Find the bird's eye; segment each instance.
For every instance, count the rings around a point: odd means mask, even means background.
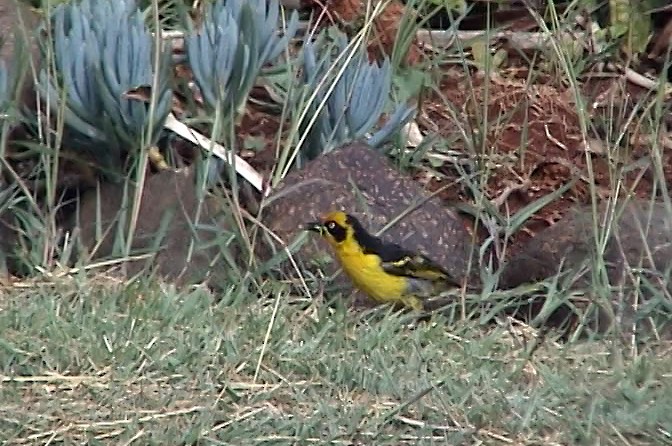
[[[339,243],[345,240],[347,233],[346,229],[333,220],[329,220],[323,225],[328,233],[335,241]]]

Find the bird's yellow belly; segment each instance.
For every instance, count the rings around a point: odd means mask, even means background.
[[[344,271],[352,281],[354,285],[375,300],[379,302],[398,302],[407,290],[407,282],[405,278],[388,274],[381,268],[379,259],[375,256],[360,255],[349,258],[345,255],[339,259]]]

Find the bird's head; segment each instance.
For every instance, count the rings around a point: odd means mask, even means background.
[[[327,214],[318,221],[312,222],[305,225],[305,229],[311,231],[319,233],[332,247],[337,247],[346,241],[348,237],[353,231],[353,224],[355,218],[341,211],[335,211]]]

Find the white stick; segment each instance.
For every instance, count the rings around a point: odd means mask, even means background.
[[[174,132],[193,143],[210,152],[230,165],[234,165],[236,172],[240,175],[265,196],[270,192],[269,188],[265,188],[263,177],[251,165],[234,153],[230,151],[179,121],[171,112],[164,123],[164,127]]]

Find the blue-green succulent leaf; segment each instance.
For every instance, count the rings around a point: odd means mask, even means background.
[[[156,129],[162,127],[170,106],[170,90],[165,79],[165,56],[160,67],[153,67],[154,41],[143,20],[142,14],[133,0],[82,0],[58,5],[49,18],[54,31],[52,45],[54,57],[55,75],[45,69],[40,73],[38,90],[49,102],[52,107],[59,108],[64,105],[66,127],[72,126],[72,133],[66,128],[66,134],[72,134],[77,139],[88,138],[106,143],[90,145],[101,158],[111,158],[109,154],[117,154],[128,151],[128,147],[137,147],[144,139],[147,128]],[[155,69],[159,71],[158,91],[152,91],[158,101],[151,123],[147,104],[123,97],[127,91],[138,86],[152,84]],[[153,140],[146,143],[154,144],[160,136],[160,132],[153,132]],[[60,104],[63,96],[66,103]]]
[[[0,60],[0,115],[6,114],[10,104],[12,97],[12,93],[10,92],[9,77],[9,73],[5,65],[4,61]]]
[[[347,38],[343,33],[326,30],[321,33],[314,42],[306,42],[303,51],[303,87],[304,91],[303,98],[307,98],[315,92],[315,100],[306,106],[310,117],[318,116],[313,126],[308,129],[309,118],[300,123],[301,131],[308,132],[308,143],[302,152],[303,159],[297,160],[300,164],[349,141],[362,138],[374,130],[389,102],[392,72],[389,60],[385,60],[382,64],[370,63],[365,49],[361,47],[348,63],[347,55],[351,50],[348,46]],[[403,105],[398,107],[384,126],[368,140],[372,143],[379,144],[390,138],[412,115],[412,110]],[[339,78],[340,66],[333,65],[343,63],[347,64]],[[318,114],[318,107],[324,101],[325,105]],[[332,91],[327,95],[330,85],[334,85]],[[339,55],[343,55],[341,61],[337,62]],[[301,108],[296,111],[301,114]]]
[[[375,148],[379,147],[390,139],[401,127],[412,119],[416,110],[412,107],[403,105],[398,107],[388,120],[383,127],[366,140],[367,144]]]
[[[207,6],[203,22],[199,29],[190,24],[189,28],[194,30],[185,37],[185,49],[192,72],[206,104],[212,110],[220,109],[226,115],[238,110],[246,101],[249,93],[264,64],[271,62],[281,51],[285,50],[290,39],[298,30],[298,18],[294,13],[284,34],[281,38],[277,31],[280,13],[280,7],[277,0],[227,0],[217,0]]]

